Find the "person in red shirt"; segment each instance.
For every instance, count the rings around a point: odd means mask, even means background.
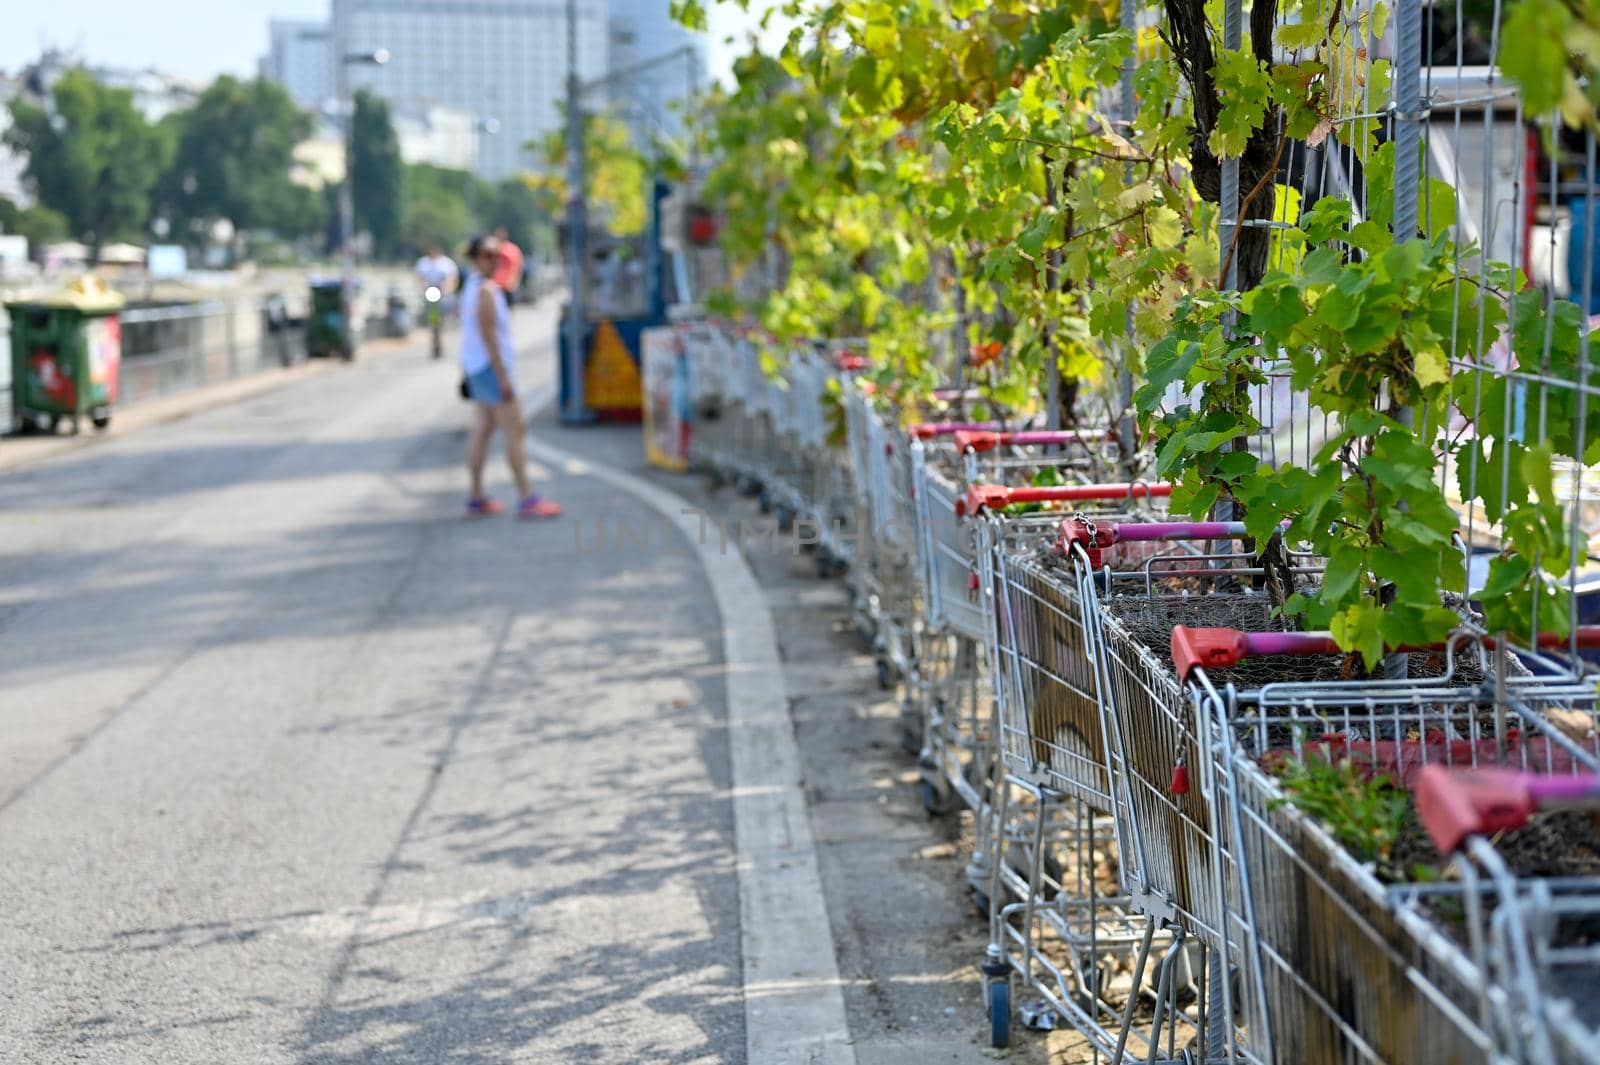
[[[491,280],[506,294],[508,302],[520,297],[520,290],[524,257],[520,249],[510,240],[507,228],[501,225],[494,232],[499,241],[499,260]]]

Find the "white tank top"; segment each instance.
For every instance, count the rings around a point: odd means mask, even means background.
[[[478,313],[479,293],[485,278],[479,273],[473,272],[464,283],[460,302],[461,318],[461,366],[464,373],[471,375],[488,368],[491,364],[479,324]],[[495,330],[501,358],[509,374],[514,367],[515,351],[510,331],[508,308],[505,295],[497,286],[492,290],[495,307]]]

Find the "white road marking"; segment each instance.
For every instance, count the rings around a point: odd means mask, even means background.
[[[733,781],[732,791],[741,910],[742,972],[749,1065],[855,1065],[836,956],[801,779],[801,766],[766,596],[742,556],[701,541],[699,520],[682,498],[639,477],[568,453],[535,437],[530,440],[530,452],[548,465],[570,474],[594,477],[639,499],[680,530],[696,553],[710,583],[721,615]],[[530,396],[530,417],[550,400],[547,387]]]

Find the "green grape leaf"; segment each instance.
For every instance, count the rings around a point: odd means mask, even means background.
[[[1552,111],[1561,103],[1566,90],[1567,68],[1567,52],[1564,43],[1572,18],[1565,5],[1549,0],[1524,0],[1509,7],[1500,38],[1499,65],[1505,75],[1517,84],[1529,113],[1537,116]]]
[[[1345,651],[1359,653],[1363,661],[1369,668],[1381,661],[1384,646],[1382,632],[1384,610],[1369,601],[1363,600],[1345,607],[1332,617],[1329,626],[1331,633],[1339,647]]]
[[[1343,197],[1326,196],[1317,200],[1310,209],[1303,212],[1299,221],[1299,227],[1310,244],[1319,245],[1343,235],[1353,218],[1353,206],[1349,200]]]
[[[1326,34],[1324,25],[1311,21],[1280,25],[1277,31],[1277,42],[1283,48],[1293,50],[1314,47],[1322,42]]]
[[[1328,560],[1319,594],[1325,601],[1336,602],[1343,601],[1356,586],[1364,568],[1365,556],[1359,548],[1351,544],[1342,544],[1333,551]]]
[[[1250,136],[1264,124],[1271,99],[1271,81],[1269,73],[1257,61],[1252,52],[1243,49],[1225,50],[1218,53],[1213,72],[1214,81],[1221,106],[1208,141],[1211,150],[1220,158],[1231,158],[1241,155]]]

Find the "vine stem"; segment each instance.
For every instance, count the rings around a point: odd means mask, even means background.
[[[1058,142],[1023,136],[1009,136],[998,138],[1002,142],[1022,143],[1053,150],[1059,150],[1080,155],[1104,159],[1111,162],[1132,163],[1148,163],[1154,161],[1152,157],[1142,153],[1129,156],[1123,156],[1062,142]]]
[[[1228,252],[1222,263],[1221,276],[1226,277],[1231,266],[1236,249],[1244,228],[1242,224],[1246,211],[1260,193],[1271,181],[1277,173],[1286,140],[1281,131],[1277,138],[1275,154],[1272,163],[1246,197],[1241,201],[1229,245]]]

